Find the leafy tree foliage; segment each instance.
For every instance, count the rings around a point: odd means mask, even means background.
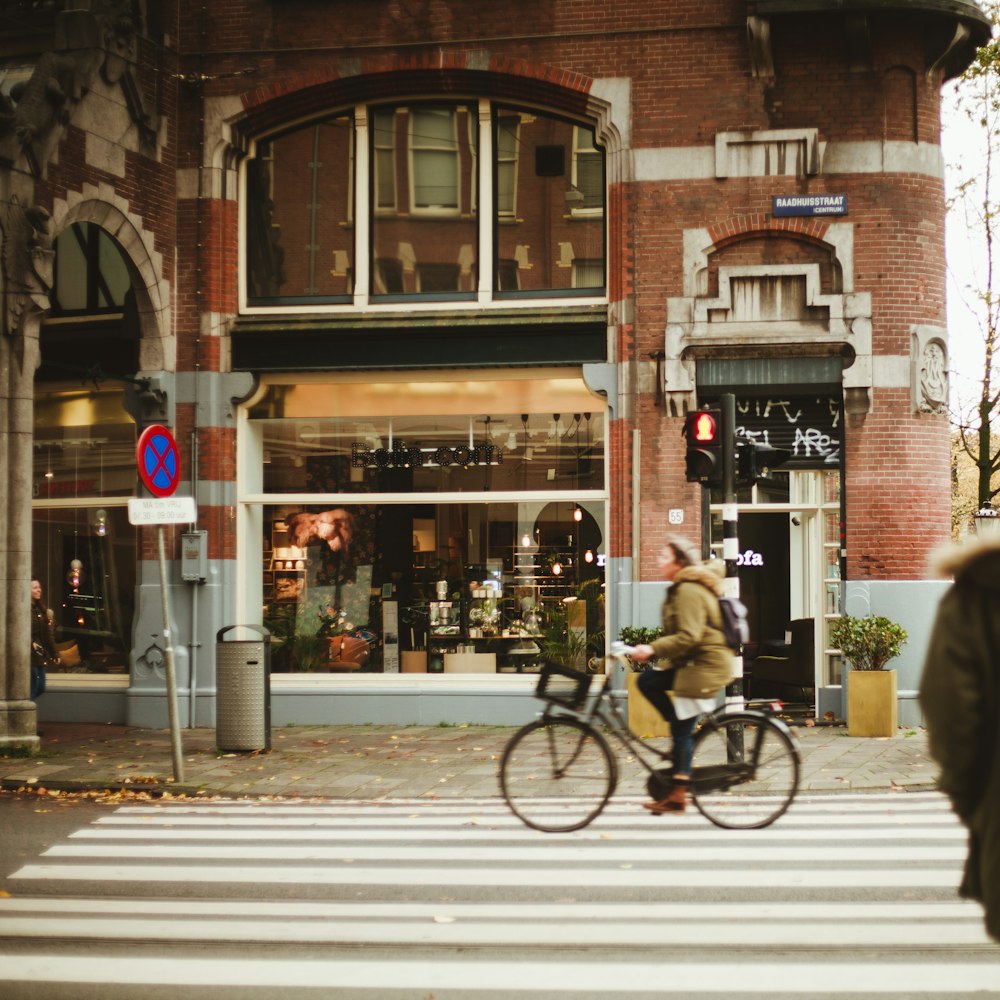
[[[966,289],[971,299],[969,311],[978,325],[984,348],[984,371],[972,381],[976,388],[972,399],[957,398],[955,418],[957,448],[953,453],[953,475],[956,481],[969,460],[976,469],[976,508],[988,505],[1000,492],[1000,453],[992,427],[1000,420],[1000,384],[998,332],[1000,328],[1000,159],[1000,38],[995,38],[979,49],[975,59],[959,80],[956,93],[958,110],[978,129],[982,144],[978,155],[965,162],[960,149],[954,150],[955,160],[950,166],[960,178],[949,209],[964,213],[965,226],[979,234],[983,251],[972,286]],[[996,27],[1000,27],[1000,0],[989,0],[981,5]]]

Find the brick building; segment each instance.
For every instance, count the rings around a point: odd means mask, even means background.
[[[739,493],[740,585],[751,611],[755,651],[790,661],[801,696],[821,711],[839,708],[840,663],[826,630],[843,608],[889,610],[919,631],[937,592],[923,580],[927,553],[950,533],[940,85],[966,66],[990,27],[973,0],[673,0],[656,3],[320,3],[316,0],[0,5],[0,193],[3,234],[5,401],[6,734],[28,731],[25,597],[30,571],[42,577],[65,662],[40,704],[43,716],[165,725],[164,640],[155,531],[129,525],[137,432],[154,422],[169,425],[179,446],[181,494],[197,500],[197,525],[167,529],[173,638],[182,719],[210,726],[214,715],[216,633],[232,624],[264,624],[272,632],[274,721],[511,721],[531,714],[529,673],[547,639],[583,663],[626,625],[654,625],[662,593],[655,560],[665,536],[677,532],[722,550],[722,498],[685,481],[681,427],[689,410],[735,395],[738,436],[791,450],[790,462]]]

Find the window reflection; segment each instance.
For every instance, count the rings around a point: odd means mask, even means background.
[[[491,106],[490,151],[479,150],[479,104],[430,101],[367,108],[370,175],[359,179],[371,221],[367,244],[355,247],[355,122],[348,111],[261,141],[247,168],[247,290],[250,304],[313,302],[351,302],[355,292],[367,291],[375,300],[412,295],[465,301],[478,295],[481,220],[493,228],[495,255],[490,264],[494,296],[602,294],[605,287],[605,159],[591,128],[534,111]],[[493,186],[494,215],[485,221],[479,216],[480,158],[486,152],[486,181]],[[370,260],[370,288],[354,289],[355,257],[359,252]]]
[[[376,110],[371,115],[375,200],[372,225],[372,293],[376,296],[416,294],[450,296],[475,293],[478,269],[478,225],[475,206],[477,149],[475,108],[467,106],[408,105]]]
[[[354,182],[353,121],[350,115],[339,115],[258,144],[257,157],[248,165],[248,267],[251,298],[288,297],[333,298],[347,296],[353,292],[353,188]]]
[[[134,494],[136,481],[135,451],[136,431],[134,422],[124,411],[121,390],[73,390],[38,393],[35,402],[35,428],[33,440],[33,496],[37,499],[81,499],[87,497],[130,496]]]
[[[498,108],[495,127],[497,262],[495,281],[497,293],[581,289],[593,293],[604,288],[604,180],[603,153],[595,147],[593,131],[566,121],[531,112]]]

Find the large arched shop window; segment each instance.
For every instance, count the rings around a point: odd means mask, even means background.
[[[492,298],[602,296],[605,291],[605,160],[591,125],[532,110],[489,104],[490,130],[481,133],[477,100],[412,102],[372,105],[362,117],[350,109],[260,140],[247,167],[247,297],[250,305],[351,303],[356,291],[379,303],[412,298],[459,301],[476,299],[486,269]],[[367,142],[369,172],[357,176],[357,143]],[[358,259],[368,260],[369,287],[355,288]],[[489,227],[492,260],[479,260],[483,226]],[[355,205],[360,190],[368,225],[358,227]],[[490,191],[493,214],[485,217],[481,203],[484,182]]]
[[[97,225],[75,222],[56,239],[52,308],[41,325],[42,364],[36,377],[34,413],[32,572],[40,578],[65,672],[78,674],[127,671],[136,578],[136,534],[127,517],[127,500],[135,490],[135,424],[124,408],[123,378],[133,376],[138,364],[138,328],[127,262],[117,242]]]

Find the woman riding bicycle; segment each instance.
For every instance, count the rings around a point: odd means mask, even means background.
[[[668,668],[650,670],[640,673],[638,688],[670,725],[673,739],[672,787],[664,798],[644,803],[644,807],[657,814],[685,811],[689,786],[695,725],[699,716],[715,707],[718,696],[733,676],[733,654],[726,642],[718,599],[723,593],[721,563],[703,563],[696,550],[684,539],[675,537],[668,540],[660,556],[660,567],[669,585],[662,609],[663,635],[651,643],[637,646],[629,656],[642,663],[654,657],[669,660]]]

